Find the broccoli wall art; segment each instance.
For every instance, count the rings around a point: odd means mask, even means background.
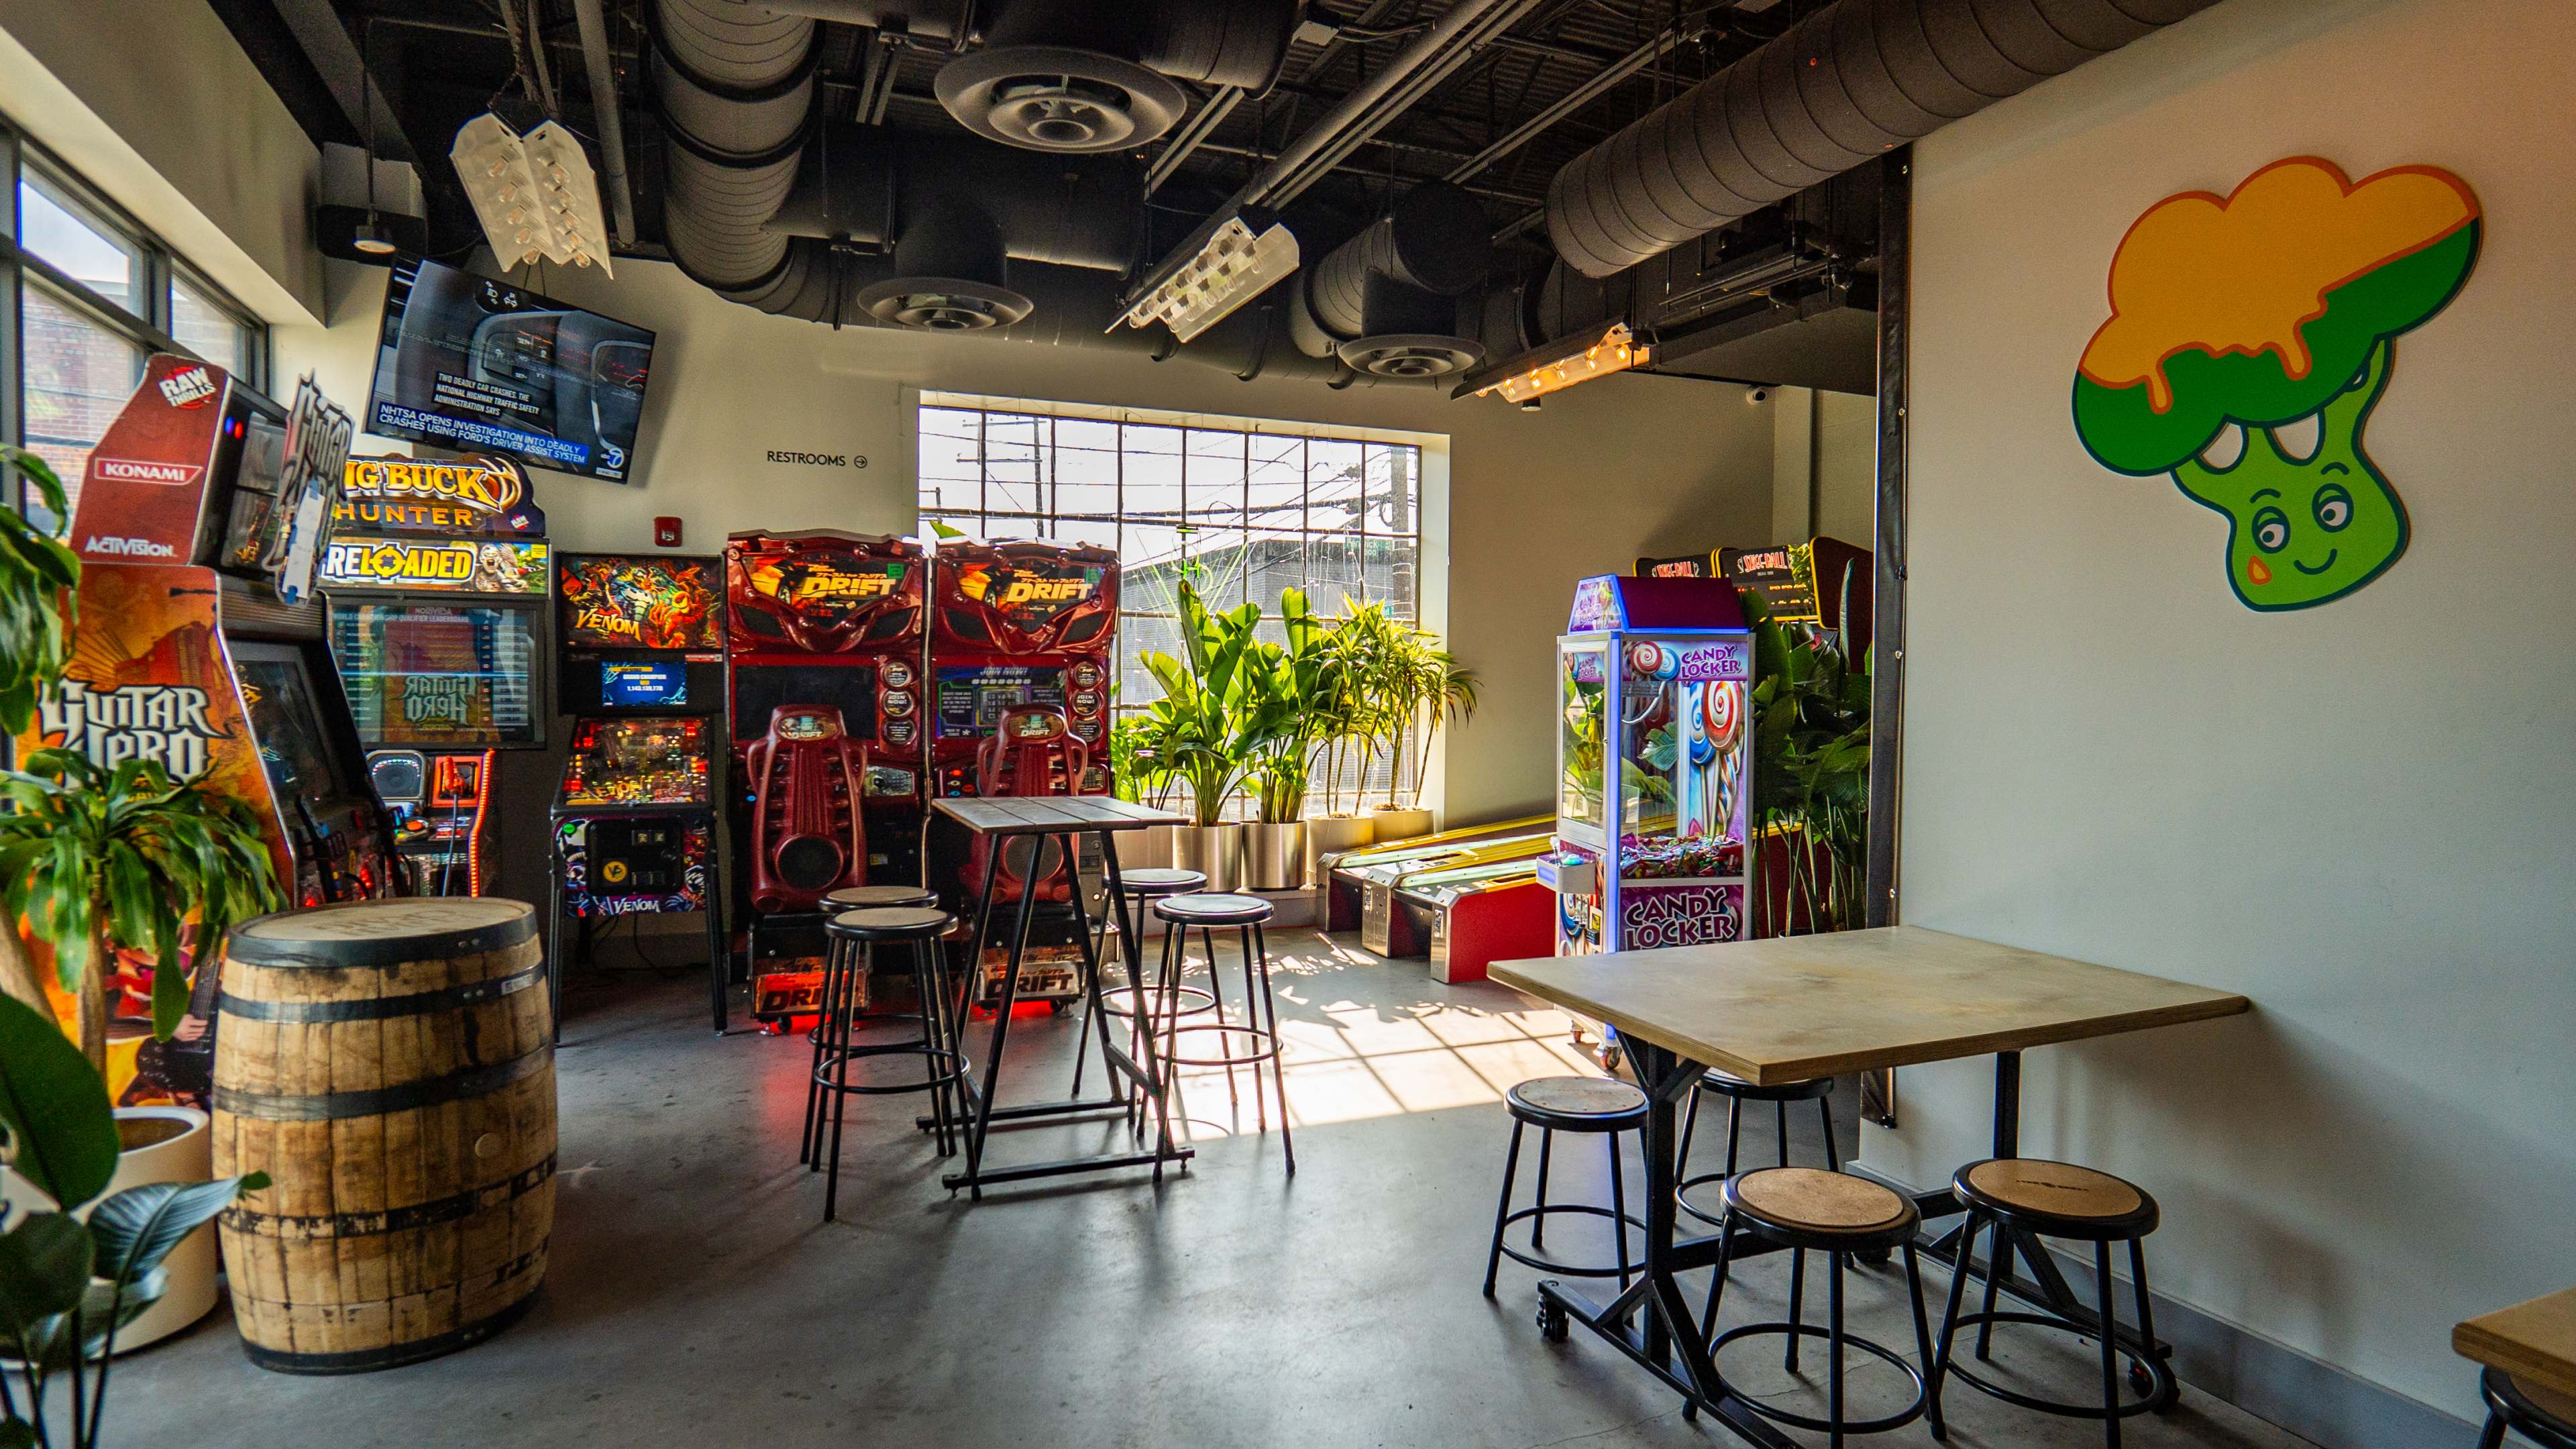
[[[2104,467],[2140,478],[2169,473],[2186,496],[2228,518],[2227,579],[2243,604],[2263,612],[2304,608],[2342,598],[2380,576],[2405,552],[2410,527],[2402,499],[2362,448],[2362,426],[2392,380],[2397,338],[2440,312],[2467,278],[2479,248],[2480,208],[2460,179],[2435,167],[2396,167],[2353,183],[2330,161],[2296,156],[2259,169],[2226,197],[2192,191],[2156,203],[2132,225],[2112,258],[2109,289],[2112,313],[2085,348],[2074,384],[2073,417],[2084,446]]]

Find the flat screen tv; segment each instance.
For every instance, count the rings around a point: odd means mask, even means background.
[[[656,334],[430,260],[404,257],[391,270],[364,431],[445,448],[506,453],[528,464],[618,482],[628,481]]]

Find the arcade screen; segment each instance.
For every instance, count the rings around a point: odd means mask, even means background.
[[[532,464],[617,482],[628,479],[656,334],[430,260],[403,257],[393,266],[379,336],[376,368],[363,428],[369,432],[448,448],[505,452]]]
[[[724,614],[719,561],[709,557],[564,556],[557,560],[557,586],[562,605],[562,638],[566,648],[716,651],[724,647]]]
[[[873,740],[875,727],[876,671],[873,666],[736,665],[732,671],[732,702],[733,738],[753,741],[767,734],[773,710],[788,704],[812,704],[841,708],[849,737]]]
[[[371,745],[461,749],[542,745],[539,604],[479,605],[386,602],[334,605],[330,621],[331,645],[345,684],[360,737]]]
[[[1027,704],[1043,704],[1062,708],[1065,702],[1064,669],[1052,667],[1020,666],[944,667],[936,671],[935,691],[936,739],[980,738],[990,733],[1009,707]]]
[[[320,799],[362,796],[350,761],[340,759],[327,733],[304,653],[295,645],[275,642],[231,641],[228,646],[264,764],[273,788],[283,797]]]
[[[606,707],[639,709],[684,706],[689,703],[688,679],[685,670],[661,662],[607,661],[601,662],[600,694]]]
[[[566,806],[705,805],[710,799],[707,721],[699,716],[651,719],[586,719],[575,732],[566,766],[561,803]]]

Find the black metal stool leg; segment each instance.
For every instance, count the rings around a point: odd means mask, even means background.
[[[1837,1172],[1841,1170],[1841,1160],[1839,1152],[1835,1125],[1831,1114],[1829,1097],[1818,1097],[1817,1101],[1823,1133],[1829,1169]]]
[[[1964,1303],[1964,1290],[1972,1269],[1975,1242],[1979,1226],[1979,1214],[1971,1207],[1958,1235],[1959,1251],[1955,1260],[1941,1325],[1930,1367],[1926,1391],[1928,1403],[1937,1408],[1944,1380],[1948,1372],[1958,1318]]]
[[[1507,1153],[1506,1168],[1498,1202],[1495,1225],[1482,1292],[1489,1299],[1494,1297],[1499,1262],[1502,1255],[1502,1244],[1525,1124],[1515,1119]]]
[[[2477,1442],[2477,1449],[2502,1449],[2508,1425],[2506,1417],[2501,1410],[2491,1410]]]
[[[1688,1165],[1692,1148],[1702,1093],[1695,1084],[1684,1109],[1676,1161],[1676,1180],[1690,1177]]]
[[[1737,1174],[1742,1112],[1741,1098],[1730,1098],[1728,1116],[1726,1177],[1731,1178]]]
[[[948,1059],[938,1053],[944,1046],[936,997],[935,974],[932,962],[934,943],[917,941],[914,945],[915,984],[924,1045],[925,1085],[931,1094],[937,1152],[944,1157],[951,1153],[952,1131],[947,1090]]]
[[[833,962],[842,944],[835,940],[827,943],[824,989],[811,1039],[813,1048],[809,1067],[798,1160],[799,1165],[812,1165],[823,1092],[821,1083],[831,999],[830,990],[833,977]]]
[[[1282,1138],[1287,1174],[1293,1176],[1296,1168],[1288,1102],[1285,1089],[1284,1039],[1279,1027],[1266,944],[1266,929],[1256,922],[1251,928],[1253,952],[1259,963],[1260,985],[1259,1001],[1267,1019],[1270,1063],[1274,1087],[1282,1117]],[[1254,1066],[1256,1098],[1259,1092],[1259,1066]]]
[[[1206,953],[1214,1020],[1221,1024],[1227,1019],[1221,993],[1221,973],[1211,928],[1201,927],[1202,943]],[[1234,1068],[1230,1060],[1225,1068],[1229,1092],[1229,1106],[1239,1109],[1239,1098]],[[1247,998],[1250,994],[1252,971],[1248,953],[1245,968]],[[1221,1047],[1218,1055],[1230,1058],[1236,1054]],[[1216,1034],[1222,1043],[1226,1034],[1221,1032]],[[1252,1009],[1247,1002],[1248,1017]]]
[[[1722,1224],[1719,1229],[1719,1255],[1715,1266],[1701,1327],[1702,1342],[1710,1342],[1714,1339],[1723,1291],[1727,1283],[1733,1233]]]
[[[1991,1332],[1999,1285],[2006,1269],[2007,1255],[2013,1251],[2006,1225],[1997,1217],[1992,1227],[1984,1293],[1975,1356],[1981,1361],[1990,1361]]]
[[[1793,1248],[1791,1282],[1789,1301],[1789,1321],[1793,1330],[1785,1336],[1784,1369],[1793,1374],[1799,1370],[1801,1334],[1795,1331],[1802,1324],[1804,1280],[1804,1249]]]
[[[835,1060],[835,1090],[832,1095],[832,1126],[824,1221],[829,1222],[835,1219],[843,1124],[849,1095],[846,1091],[854,1013],[847,1009],[845,991],[841,999],[829,1002],[831,1019],[836,1023],[834,1056]]]
[[[2121,1377],[2109,1242],[2095,1243],[2095,1258],[2104,1395],[2106,1449],[2120,1449]]]
[[[1846,1254],[1838,1251],[1827,1252],[1830,1275],[1828,1292],[1829,1302],[1829,1353],[1828,1419],[1833,1426],[1829,1435],[1830,1449],[1840,1449],[1844,1442],[1844,1274]]]
[[[1617,1245],[1616,1260],[1619,1270],[1619,1280],[1623,1290],[1629,1286],[1630,1273],[1626,1239],[1624,1182],[1619,1140],[1620,1134],[1614,1131],[1606,1134],[1610,1159],[1612,1226]]]
[[[1788,1146],[1787,1103],[1783,1100],[1775,1103],[1777,1166],[1784,1167],[1789,1166]]]
[[[2128,1241],[2140,1341],[2146,1348],[2149,1364],[2154,1363],[2157,1345],[2143,1249],[2143,1238],[2133,1238]],[[2179,1395],[2179,1384],[2167,1364],[2162,1374],[2148,1373],[2161,1404],[2170,1405]]]
[[[1911,1310],[1917,1341],[1919,1359],[1925,1370],[1924,1407],[1930,1434],[1937,1441],[1946,1440],[1946,1429],[1929,1383],[1935,1358],[1926,1318],[1917,1250],[1911,1241],[1901,1246]]]
[[[1535,1203],[1541,1211],[1532,1221],[1532,1248],[1542,1248],[1551,1160],[1553,1129],[1542,1126],[1541,1131],[1540,1153]]]

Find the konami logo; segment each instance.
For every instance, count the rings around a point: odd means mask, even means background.
[[[135,482],[177,487],[192,484],[203,470],[194,465],[155,461],[99,458],[93,460],[92,465],[101,479],[110,481]]]
[[[175,372],[157,384],[168,405],[175,408],[192,409],[203,405],[212,399],[216,392],[216,383],[204,367],[188,367]]]
[[[168,558],[176,556],[174,548],[154,540],[135,537],[93,536],[82,544],[81,553],[91,555],[147,558]]]

